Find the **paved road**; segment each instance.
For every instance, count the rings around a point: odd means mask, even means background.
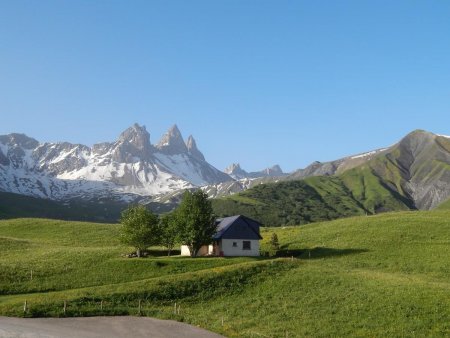
[[[160,338],[174,337],[199,338],[220,338],[220,335],[189,325],[178,322],[144,317],[95,317],[73,318],[22,318],[0,317],[0,337],[5,338],[52,338],[56,337],[73,338],[101,338],[105,337],[112,338],[139,338],[143,337]]]

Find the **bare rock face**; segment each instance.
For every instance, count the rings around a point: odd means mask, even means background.
[[[172,155],[188,153],[188,149],[178,128],[176,124],[169,129],[159,142],[156,147],[158,150],[160,152],[167,155]]]
[[[278,164],[271,167],[264,169],[261,173],[268,177],[273,177],[280,176],[284,175],[283,171],[279,165]]]
[[[413,199],[415,206],[419,209],[432,209],[450,197],[450,138],[433,134],[422,130],[416,130],[405,137],[394,147],[392,152],[387,155],[390,161],[396,163],[399,169],[399,174],[402,178],[401,182],[402,190]]]
[[[234,163],[232,164],[226,168],[225,168],[224,172],[236,179],[238,179],[248,178],[250,174],[241,168],[239,163]]]
[[[190,135],[188,139],[186,144],[189,154],[196,159],[200,161],[205,161],[205,158],[203,154],[199,151],[197,147],[196,142],[192,135]]]
[[[133,126],[125,130],[120,136],[118,140],[115,145],[113,152],[113,160],[118,162],[125,163],[131,163],[136,158],[143,160],[149,160],[153,151],[150,141],[150,135],[146,130],[145,126],[139,126],[138,124],[134,124]]]
[[[32,149],[36,148],[39,144],[39,142],[38,141],[23,134],[13,133],[12,134],[6,135],[0,135],[0,143],[11,147],[16,146],[20,147],[24,149]]]
[[[0,150],[0,165],[7,166],[10,164],[10,161],[8,157],[3,153],[1,149]]]

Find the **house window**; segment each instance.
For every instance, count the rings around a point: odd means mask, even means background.
[[[237,247],[237,245],[238,247],[237,242],[233,242],[232,246],[235,247]]]
[[[249,241],[243,241],[243,250],[251,250],[251,242]]]

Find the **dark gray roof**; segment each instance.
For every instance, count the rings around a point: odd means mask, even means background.
[[[214,240],[225,239],[253,239],[257,240],[262,239],[259,229],[261,224],[258,222],[247,217],[241,215],[232,216],[220,219],[217,220],[217,231],[213,238]]]

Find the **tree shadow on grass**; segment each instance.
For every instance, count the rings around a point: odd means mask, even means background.
[[[370,251],[369,250],[356,248],[341,249],[322,247],[316,247],[311,249],[284,249],[278,250],[276,255],[279,257],[295,257],[301,259],[318,259],[332,257],[336,257],[348,255],[358,254]]]
[[[154,258],[158,257],[159,258],[164,257],[168,257],[168,250],[158,249],[151,249],[147,250],[143,250],[141,253],[141,258],[145,258],[149,257],[150,258]],[[181,251],[178,249],[176,249],[171,251],[170,256],[177,256],[181,254]],[[126,255],[126,257],[131,258],[136,258],[137,256],[136,252],[132,252],[132,253]]]

